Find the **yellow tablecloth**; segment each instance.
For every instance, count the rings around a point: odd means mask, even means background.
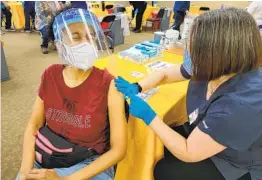
[[[9,7],[10,5],[12,16],[12,25],[13,25],[15,29],[23,29],[25,24],[24,8],[23,7],[21,3],[17,2],[8,2]]]
[[[150,128],[145,125],[142,121],[131,116],[128,123],[128,144],[126,157],[118,165],[115,180],[153,180],[153,171],[154,165],[159,159],[163,157],[163,145]],[[185,101],[185,96],[188,82],[182,82],[161,86],[155,95],[152,96],[148,101],[151,106],[166,123],[170,125],[176,120],[186,120]],[[96,64],[96,66],[102,68],[107,67],[113,75],[120,75],[131,82],[134,82],[140,80],[128,74],[133,71],[137,71],[147,75],[147,72],[145,66],[136,64],[125,60],[120,59],[115,55],[109,64],[109,58],[103,59]],[[182,63],[182,56],[171,53],[164,53],[164,60],[173,63]]]

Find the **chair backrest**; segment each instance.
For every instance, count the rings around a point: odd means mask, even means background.
[[[158,19],[162,19],[164,15],[165,9],[166,8],[161,8],[158,13],[156,18]]]
[[[105,16],[102,21],[101,23],[102,29],[110,29],[116,17],[115,15],[107,15],[109,16]]]
[[[198,10],[203,11],[209,11],[211,9],[208,7],[200,7],[200,9]]]
[[[113,7],[113,5],[107,5],[106,4],[105,9],[112,9]]]
[[[117,12],[126,12],[126,8],[124,7],[117,7]]]
[[[102,20],[102,22],[109,23],[113,22],[115,20],[116,16],[114,15],[107,15],[109,16],[105,16]]]
[[[114,14],[114,9],[112,7],[111,9],[107,9],[108,14]]]

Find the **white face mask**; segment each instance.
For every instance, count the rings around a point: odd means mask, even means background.
[[[95,61],[98,57],[97,52],[98,52],[96,47],[93,46],[89,43],[86,42],[72,47],[70,47],[64,44],[65,50],[66,52],[64,53],[63,60],[70,64],[71,65],[80,69],[85,70],[89,69],[94,66]]]

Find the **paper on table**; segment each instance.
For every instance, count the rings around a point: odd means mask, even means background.
[[[145,74],[135,71],[133,71],[129,73],[131,75],[135,77],[140,78],[146,75],[143,75]]]
[[[173,64],[163,61],[159,60],[158,60],[156,61],[155,61],[151,63],[145,65],[146,67],[147,68],[151,70],[152,71],[156,71],[158,70],[167,68],[173,66]]]
[[[159,88],[157,87],[158,88],[154,88],[149,90],[142,93],[139,93],[138,96],[144,100],[146,101],[157,92]]]

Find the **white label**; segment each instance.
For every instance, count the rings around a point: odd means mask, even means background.
[[[156,61],[145,65],[148,69],[149,68],[154,71],[158,71],[158,70],[167,68],[173,66],[173,64],[163,61],[159,60]]]
[[[196,109],[196,110],[192,112],[189,116],[189,123],[190,125],[195,122],[197,118],[199,113],[199,109]]]
[[[157,87],[158,88],[154,88],[149,90],[142,93],[139,93],[138,96],[144,100],[146,101],[153,95],[157,92],[159,88]]]
[[[134,72],[130,72],[129,74],[135,77],[140,78],[146,76],[144,74],[136,71],[132,71]]]

